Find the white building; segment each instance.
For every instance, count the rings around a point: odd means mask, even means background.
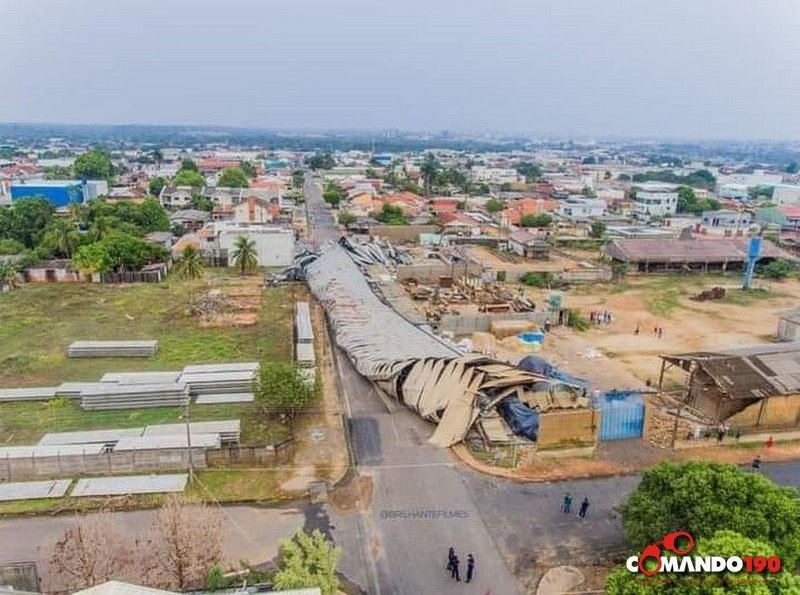
[[[785,184],[775,184],[772,197],[772,202],[778,205],[796,205],[800,204],[800,186]]]
[[[292,230],[277,226],[260,224],[241,223],[217,221],[206,227],[213,230],[215,238],[214,243],[216,250],[227,251],[230,260],[237,238],[243,236],[255,242],[258,259],[258,265],[264,267],[283,267],[290,266],[294,261],[294,234]]]
[[[602,216],[605,212],[606,204],[604,200],[593,198],[587,198],[580,195],[572,195],[560,203],[558,213],[563,217],[573,220],[583,220],[590,219]]]
[[[654,182],[639,184],[636,188],[634,200],[634,214],[642,218],[659,217],[663,217],[677,212],[678,191],[676,185]]]
[[[748,186],[743,184],[729,183],[719,185],[718,195],[721,198],[743,201],[749,200]]]

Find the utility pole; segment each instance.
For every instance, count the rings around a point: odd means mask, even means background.
[[[194,479],[194,469],[192,447],[191,440],[190,417],[190,403],[191,397],[187,397],[184,415],[186,429],[188,456],[189,470],[189,483],[192,483]]]

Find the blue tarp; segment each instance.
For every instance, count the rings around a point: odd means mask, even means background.
[[[588,389],[590,385],[588,381],[582,378],[576,377],[562,371],[543,358],[533,355],[529,355],[519,362],[518,367],[526,371],[537,374],[556,380],[583,388]]]
[[[508,397],[501,402],[498,406],[498,410],[513,432],[517,435],[523,436],[531,440],[536,441],[539,427],[539,413],[529,408],[516,397]]]

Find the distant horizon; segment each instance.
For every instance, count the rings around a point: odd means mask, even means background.
[[[100,128],[155,128],[159,129],[178,128],[184,129],[233,130],[270,133],[275,134],[320,134],[324,135],[339,134],[382,135],[387,132],[395,132],[401,135],[423,134],[433,136],[445,134],[475,138],[486,135],[512,140],[521,140],[535,142],[575,142],[579,143],[602,142],[651,142],[671,144],[690,143],[721,143],[725,142],[786,145],[791,144],[800,144],[800,138],[766,138],[734,137],[722,138],[704,137],[634,136],[610,134],[591,136],[584,136],[549,133],[530,133],[499,131],[477,131],[446,129],[431,130],[421,129],[406,129],[394,127],[379,128],[323,127],[315,128],[287,127],[235,124],[122,122],[116,123],[94,122],[24,121],[0,121],[0,127],[11,126],[29,127]],[[377,136],[375,140],[388,140]]]

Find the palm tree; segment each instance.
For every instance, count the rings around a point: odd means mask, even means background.
[[[48,227],[45,232],[43,239],[43,243],[51,248],[58,254],[70,259],[76,247],[76,236],[72,225],[62,220],[54,220]]]
[[[434,155],[429,152],[420,166],[420,173],[423,179],[423,183],[426,195],[426,196],[430,196],[431,189],[435,178],[439,170],[439,165]]]
[[[0,263],[0,291],[6,288],[13,289],[20,287],[22,285],[23,279],[18,269],[16,264],[9,262]]]
[[[196,248],[191,245],[187,245],[182,251],[180,260],[177,261],[174,268],[177,275],[189,279],[195,279],[204,277],[204,267],[200,254]]]
[[[248,272],[252,270],[258,266],[258,256],[255,241],[245,236],[238,236],[234,244],[234,248],[231,254],[231,260],[239,269],[240,275],[244,276]]]

